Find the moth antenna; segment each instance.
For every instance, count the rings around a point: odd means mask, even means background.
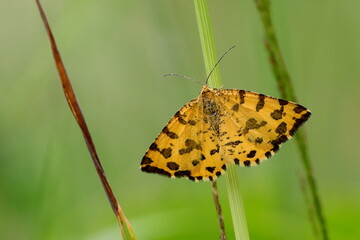
[[[211,75],[217,66],[228,52],[234,48],[236,46],[233,46],[231,47],[221,56],[212,69],[206,79],[206,86],[208,83],[208,81]]]
[[[201,86],[203,85],[200,83],[200,82],[193,78],[187,76],[174,73],[171,73],[163,75],[163,77],[170,76],[176,76],[188,79],[193,81],[197,83]]]

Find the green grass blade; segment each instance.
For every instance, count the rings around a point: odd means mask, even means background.
[[[237,240],[250,240],[247,224],[245,212],[240,191],[240,185],[237,176],[237,172],[236,165],[229,165],[228,167],[226,177],[225,175],[227,189],[228,193],[232,218],[234,228],[235,236]]]
[[[208,8],[207,0],[194,0],[197,20],[200,37],[203,54],[206,72],[208,75],[212,69],[215,65],[217,61],[217,57],[216,52],[215,45],[210,19]],[[220,74],[219,67],[216,67],[209,79],[208,86],[214,88],[219,88],[222,86],[222,82]]]
[[[245,214],[240,193],[240,187],[237,179],[237,173],[234,165],[229,167],[225,176],[228,193],[229,201],[233,222],[235,235],[237,240],[248,240],[249,238]],[[196,14],[201,42],[203,54],[205,65],[206,72],[208,75],[216,63],[217,59],[215,45],[210,19],[208,8],[207,0],[194,0]],[[208,80],[208,86],[214,88],[220,88],[222,85],[219,68],[217,66]]]
[[[273,72],[276,78],[282,98],[288,99],[292,101],[296,101],[295,93],[291,79],[284,60],[282,56],[272,21],[270,10],[270,0],[255,0],[256,5],[261,18],[265,33],[265,43],[269,56]],[[307,184],[312,200],[313,206],[309,206],[315,210],[315,217],[322,233],[322,239],[326,240],[329,239],[325,218],[323,212],[315,178],[313,172],[311,163],[304,129],[300,129],[295,138],[297,143],[306,177]]]

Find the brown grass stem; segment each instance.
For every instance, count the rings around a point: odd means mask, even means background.
[[[218,214],[218,218],[220,229],[220,240],[226,240],[226,234],[225,229],[224,220],[220,203],[219,198],[217,186],[217,182],[216,180],[212,182],[213,194],[213,196],[217,213]]]
[[[72,113],[82,131],[87,147],[89,151],[99,178],[102,184],[111,206],[119,222],[120,227],[122,235],[124,239],[136,239],[129,222],[126,217],[121,208],[113,192],[107,179],[94,145],[90,132],[88,128],[84,117],[82,113],[74,92],[72,85],[68,76],[54,37],[50,27],[46,16],[41,4],[39,0],[36,0],[37,5],[43,22],[49,38],[53,55],[58,72],[62,85],[65,96]]]

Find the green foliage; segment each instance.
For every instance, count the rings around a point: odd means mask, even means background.
[[[204,82],[206,78],[193,3],[189,1],[76,1],[43,1],[64,60],[108,177],[123,209],[132,224],[138,239],[154,240],[201,239],[218,239],[218,224],[208,183],[194,183],[186,180],[170,179],[143,173],[139,169],[140,160],[154,138],[170,118],[184,103],[198,95],[200,88],[194,82],[179,78],[162,78],[163,74],[174,72],[190,76]],[[0,32],[0,124],[0,239],[47,239],[119,239],[121,233],[94,170],[80,132],[68,108],[63,96],[42,24],[33,1],[22,1],[20,9],[18,1],[4,1],[0,10],[1,25]],[[359,182],[360,154],[357,150],[360,113],[357,108],[360,72],[359,23],[360,3],[343,1],[329,4],[324,2],[277,0],[272,5],[273,23],[276,28],[280,45],[300,103],[309,108],[313,114],[307,125],[309,148],[325,210],[331,239],[356,240],[360,234],[357,227],[360,196]],[[297,170],[300,166],[295,141],[285,143],[277,156],[255,168],[237,168],[251,239],[300,240],[312,238],[312,232],[302,194],[299,188]],[[237,45],[221,64],[221,71],[224,87],[245,89],[280,97],[263,44],[263,31],[254,1],[210,1],[209,6],[218,55],[224,52],[231,46]],[[227,206],[225,178],[221,176],[218,183],[226,223],[231,222],[230,210]],[[234,239],[232,226],[227,223],[228,239]]]

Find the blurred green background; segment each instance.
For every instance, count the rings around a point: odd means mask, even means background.
[[[164,78],[160,75],[172,72],[187,75],[203,81],[205,76],[202,54],[192,0],[155,0],[149,1],[127,0],[118,1],[70,0],[52,1],[42,0],[45,9],[109,180],[125,213],[132,224],[138,239],[154,240],[173,239],[218,239],[218,225],[209,182],[194,183],[183,179],[170,179],[141,172],[138,167],[142,156],[163,126],[180,107],[198,95],[200,87],[193,82],[179,78]],[[43,25],[34,1],[0,1],[0,239],[120,239],[119,228],[94,169],[81,134],[69,110],[64,98]],[[306,126],[311,155],[331,239],[360,239],[360,156],[359,152],[360,114],[359,102],[360,82],[360,1],[316,1],[274,0],[272,8],[274,22],[287,65],[294,82],[299,103],[311,109],[313,114]],[[270,160],[255,168],[238,168],[251,239],[313,239],[306,206],[299,184],[299,173],[302,169],[295,142],[291,140]],[[232,45],[238,46],[220,63],[224,87],[250,90],[274,96],[279,96],[263,45],[263,30],[253,0],[223,1],[208,0],[218,54],[222,54]],[[229,239],[234,239],[224,180],[222,176],[219,181],[220,195]]]

